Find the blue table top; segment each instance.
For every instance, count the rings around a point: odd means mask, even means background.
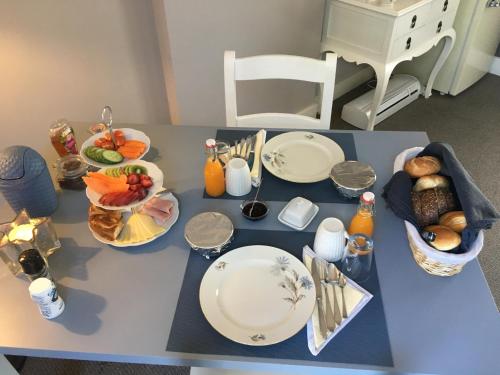
[[[418,267],[412,257],[402,222],[384,207],[382,198],[378,200],[375,234],[377,269],[386,317],[388,333],[394,366],[384,367],[363,364],[330,362],[313,364],[299,359],[271,359],[246,356],[201,354],[165,351],[177,305],[190,250],[183,239],[183,228],[187,220],[198,212],[216,209],[226,211],[238,229],[291,231],[277,221],[252,223],[241,217],[238,209],[239,201],[202,198],[203,179],[201,171],[204,160],[202,149],[204,139],[215,136],[216,128],[158,126],[140,127],[151,137],[154,146],[146,158],[158,164],[165,174],[165,185],[180,198],[181,212],[180,219],[168,234],[148,245],[134,248],[118,249],[96,242],[87,229],[87,201],[83,192],[61,192],[59,208],[52,218],[64,248],[49,258],[51,268],[67,306],[65,312],[53,321],[44,321],[29,298],[26,281],[12,277],[4,265],[0,263],[0,279],[2,294],[0,306],[0,353],[50,357],[159,364],[180,364],[197,366],[260,370],[288,369],[292,372],[335,374],[395,372],[399,373],[484,374],[500,373],[500,317],[477,260],[470,262],[459,275],[449,278],[432,277]],[[394,157],[404,149],[429,143],[425,133],[409,132],[359,132],[353,132],[358,160],[373,164],[378,178],[374,193],[379,197],[382,187],[392,174]],[[322,219],[332,215],[346,221],[354,214],[355,205],[320,202],[320,213],[305,231],[314,232]],[[29,139],[29,145],[35,148],[51,162],[56,156],[46,140]],[[0,220],[7,221],[13,217],[13,213],[4,201],[0,201]],[[270,201],[270,217],[275,217],[286,202]],[[85,123],[77,129],[77,134],[84,135]]]

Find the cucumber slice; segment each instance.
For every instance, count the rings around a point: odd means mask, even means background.
[[[101,163],[105,163],[106,161],[104,159],[103,155],[106,150],[102,148],[96,148],[93,153],[94,153],[95,157],[95,160],[101,162]]]
[[[124,160],[121,154],[115,151],[111,150],[106,150],[102,153],[102,157],[105,162],[110,164],[114,164],[119,163]]]

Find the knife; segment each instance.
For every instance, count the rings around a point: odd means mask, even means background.
[[[337,324],[338,324],[335,318],[334,309],[336,306],[338,309],[338,306],[332,305],[332,301],[330,300],[329,291],[330,288],[335,296],[335,291],[334,286],[326,281],[321,281],[325,288],[326,306],[326,321],[327,329],[332,332],[335,330]],[[326,276],[326,272],[328,272],[327,267],[328,263],[322,261],[321,268],[321,280],[325,280]],[[334,302],[336,305],[336,301],[334,298]]]
[[[321,281],[321,260],[316,257],[313,259],[311,271],[313,280],[315,285],[316,293],[316,306],[318,313],[318,317],[320,332],[324,339],[327,337],[327,329],[326,322],[325,313],[323,305],[323,298],[324,294],[323,287]]]
[[[340,325],[342,321],[342,317],[340,311],[338,301],[336,295],[335,285],[339,283],[339,279],[337,271],[335,265],[330,263],[328,265],[329,279],[334,281],[330,284],[333,288],[334,296],[334,319],[337,324]]]

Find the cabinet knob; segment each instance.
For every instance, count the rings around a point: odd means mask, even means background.
[[[442,26],[442,22],[441,20],[438,24],[436,32],[439,33],[441,32]]]
[[[406,48],[407,50],[410,49],[411,45],[412,38],[410,37],[409,37],[406,42]]]
[[[417,15],[414,15],[411,21],[411,24],[410,28],[414,28],[416,24],[417,20]]]
[[[445,0],[443,6],[443,12],[445,12],[447,10],[448,6],[448,0]]]

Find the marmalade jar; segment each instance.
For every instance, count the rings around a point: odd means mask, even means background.
[[[49,129],[49,135],[53,146],[58,154],[62,157],[66,155],[73,154],[78,154],[75,135],[72,127],[70,126],[68,121],[64,119],[58,119]]]

